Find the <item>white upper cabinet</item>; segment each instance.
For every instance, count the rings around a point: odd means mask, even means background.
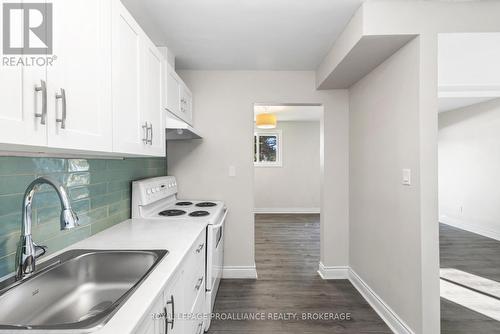
[[[180,104],[181,118],[185,120],[188,124],[192,125],[193,121],[192,116],[192,94],[188,87],[183,83],[181,87]]]
[[[148,123],[149,130],[148,137],[149,150],[152,155],[157,155],[161,156],[165,154],[165,130],[163,106],[163,73],[162,69],[164,65],[163,58],[158,49],[147,39],[144,44],[143,56],[144,66],[143,73],[142,98],[143,104],[142,113],[142,121]]]
[[[58,58],[53,65],[47,67],[47,79],[49,90],[48,134],[48,143],[49,147],[105,152],[112,152],[111,74],[110,70],[111,62],[111,43],[110,28],[111,2],[99,0],[52,0],[53,4],[54,16],[57,20],[54,25],[54,52]]]
[[[113,1],[112,30],[112,74],[113,118],[113,149],[115,152],[143,154],[145,148],[146,134],[146,126],[141,117],[141,51],[142,47],[141,34],[141,29],[129,13],[123,6],[120,1]]]
[[[165,61],[165,80],[166,90],[165,88],[166,101],[165,105],[166,109],[188,124],[192,125],[192,94],[191,92],[183,81],[175,71],[173,67]]]
[[[180,116],[180,106],[181,84],[181,80],[171,65],[167,64],[165,73],[166,81],[166,103],[166,107],[168,110],[176,115]]]
[[[166,63],[163,56],[119,0],[53,0],[49,1],[31,0],[26,6],[36,3],[47,4],[36,9],[42,11],[42,19],[48,19],[50,10],[52,14],[52,35],[47,31],[47,36],[52,36],[52,51],[41,54],[32,54],[24,48],[22,10],[27,10],[23,7],[14,9],[9,35],[13,46],[19,54],[8,55],[15,59],[40,59],[35,64],[6,66],[0,66],[0,150],[63,153],[73,152],[115,156],[165,156],[165,68]],[[181,99],[182,80],[178,82],[177,101]],[[44,41],[34,39],[39,49]],[[4,24],[0,24],[0,36],[3,36]],[[45,64],[37,64],[44,59]],[[12,6],[20,6],[13,2]]]
[[[113,122],[113,151],[125,154],[165,156],[165,149],[162,104],[162,56],[120,1],[116,0],[113,3],[112,26],[112,58]]]
[[[8,146],[17,144],[39,146],[46,146],[47,142],[46,129],[46,103],[47,95],[46,86],[45,69],[41,70],[34,68],[26,70],[21,67],[0,66],[0,142],[3,149],[14,149]],[[42,113],[44,113],[44,120],[42,125]]]
[[[5,150],[14,150],[17,145],[29,145],[37,147],[43,147],[47,145],[46,119],[47,107],[46,103],[48,96],[47,88],[46,66],[33,66],[25,67],[18,65],[10,64],[10,66],[4,65],[0,66],[0,147]],[[11,45],[18,47],[22,46],[20,43],[16,45],[14,36],[23,36],[21,25],[11,25],[10,35],[12,36]],[[0,24],[0,36],[3,36],[3,32],[4,24]],[[22,55],[11,55],[16,58]],[[45,56],[45,54],[39,54],[38,56]],[[29,1],[33,3],[37,1]]]

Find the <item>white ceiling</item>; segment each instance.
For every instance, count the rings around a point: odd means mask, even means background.
[[[123,0],[125,5],[156,44],[169,47],[176,56],[176,65],[177,69],[240,70],[315,70],[363,0],[134,0]]]
[[[278,121],[319,121],[321,117],[323,110],[323,106],[254,106],[254,119],[257,114],[266,113],[272,113],[276,115]]]

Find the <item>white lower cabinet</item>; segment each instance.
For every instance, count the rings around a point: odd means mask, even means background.
[[[135,334],[202,334],[204,331],[204,320],[207,315],[204,312],[206,303],[205,296],[205,251],[206,233],[204,230],[189,251],[185,258],[176,272],[163,289],[154,302],[152,307],[145,313],[141,322],[136,328]]]
[[[185,321],[185,329],[186,327],[185,333],[194,334],[202,334],[204,331],[204,319],[205,301],[206,303],[205,296],[205,282],[203,281],[201,288],[198,292],[195,300],[190,311],[191,317]]]
[[[134,331],[135,334],[157,334],[162,333],[164,334],[164,330],[160,331],[162,325],[164,329],[164,305],[163,294],[155,300],[152,307],[148,311]]]
[[[185,321],[182,317],[183,313],[185,313],[185,299],[182,280],[184,276],[184,272],[182,272],[163,292],[164,305],[164,310],[166,313],[166,320],[164,324],[160,324],[157,333],[160,334],[170,334],[187,333],[185,330]]]

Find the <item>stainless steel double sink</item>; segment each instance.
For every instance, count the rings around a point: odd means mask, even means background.
[[[0,330],[31,329],[78,329],[90,331],[104,325],[124,303],[168,252],[164,250],[70,250],[40,265],[36,274],[24,280],[15,282],[4,282],[0,290]]]

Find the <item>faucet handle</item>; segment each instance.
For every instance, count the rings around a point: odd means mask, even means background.
[[[34,244],[35,250],[35,256],[34,254],[35,259],[40,257],[46,254],[48,247],[46,246],[38,245]]]

